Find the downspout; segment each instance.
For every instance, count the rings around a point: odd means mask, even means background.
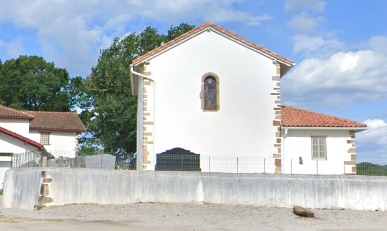
[[[282,165],[282,172],[285,173],[285,165],[286,167],[285,160],[285,140],[287,136],[288,132],[288,128],[286,128],[285,127],[283,136],[282,149],[282,160],[283,158]],[[282,122],[280,123],[281,125],[282,128]]]
[[[155,97],[155,83],[153,79],[145,75],[138,72],[134,71],[134,67],[131,63],[130,68],[131,66],[131,73],[138,76],[139,77],[141,77],[141,81],[139,81],[139,84],[138,95],[141,95],[141,103],[138,99],[138,109],[137,122],[137,137],[138,135],[137,142],[137,156],[136,167],[137,171],[142,171],[143,169],[143,147],[142,149],[143,141],[143,137],[142,139],[143,133],[143,129],[144,125],[143,120],[144,115],[143,102],[143,97],[144,79],[151,80],[154,84],[154,99]],[[153,101],[153,107],[155,107],[155,98]]]

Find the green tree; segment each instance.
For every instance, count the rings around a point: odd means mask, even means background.
[[[106,152],[115,153],[119,152],[132,153],[136,151],[137,98],[131,95],[130,74],[130,65],[134,59],[183,34],[194,28],[194,26],[183,23],[176,27],[171,27],[166,35],[159,34],[156,28],[148,27],[140,33],[133,33],[127,36],[122,39],[116,38],[108,49],[101,50],[97,65],[92,68],[92,73],[86,80],[86,88],[85,92],[92,98],[93,107],[86,112],[88,119],[84,121],[94,140],[100,140]]]
[[[46,62],[42,57],[34,56],[20,56],[16,59],[11,59],[6,61],[0,65],[0,103],[6,106],[21,110],[44,111],[70,111],[72,105],[71,104],[70,96],[66,89],[71,81],[68,72],[64,69],[55,67],[55,63]]]

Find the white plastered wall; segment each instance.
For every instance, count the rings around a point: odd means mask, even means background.
[[[3,153],[23,153],[29,151],[35,151],[38,149],[32,145],[26,144],[22,141],[0,132],[0,152]],[[11,157],[9,156],[0,156],[0,188],[2,188],[2,184],[4,179],[5,172],[11,167]]]
[[[282,143],[282,154],[283,162],[282,171],[286,174],[352,174],[352,165],[345,164],[346,161],[351,161],[351,155],[350,151],[352,147],[352,143],[347,142],[351,139],[350,130],[333,129],[323,130],[319,129],[313,130],[308,129],[300,130],[288,129],[285,139],[285,129],[282,130],[282,134],[283,138]],[[321,136],[326,137],[327,156],[327,160],[319,160],[317,161],[312,159],[311,146],[311,136]],[[300,156],[302,159],[302,164],[300,164]]]
[[[274,159],[269,160],[277,150],[274,146],[276,128],[272,126],[275,119],[276,96],[271,95],[276,83],[272,81],[272,76],[276,76],[276,67],[273,60],[220,35],[212,31],[205,32],[150,60],[147,71],[151,72],[151,78],[155,80],[154,85],[144,86],[148,95],[147,102],[147,110],[150,111],[145,121],[154,120],[153,133],[153,149],[149,156],[154,170],[155,158],[156,154],[176,147],[180,147],[205,156],[220,157],[228,157],[235,156],[246,157],[267,158],[266,172],[274,172]],[[202,75],[212,71],[219,77],[220,95],[220,110],[216,112],[204,112],[201,108],[201,100],[200,96]]]
[[[50,132],[50,145],[44,145],[44,147],[47,151],[52,153],[55,157],[59,157],[60,156],[74,158],[76,154],[77,140],[77,136],[76,132],[60,132],[52,131],[54,132]],[[38,131],[32,130],[30,134],[31,139],[39,143],[40,143],[41,133]]]
[[[8,130],[16,133],[25,137],[29,138],[29,120],[11,119],[0,119],[0,127],[2,127]]]

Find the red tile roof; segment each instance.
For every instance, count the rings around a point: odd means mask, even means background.
[[[7,135],[20,140],[24,142],[25,144],[29,144],[36,147],[36,148],[41,149],[44,147],[43,145],[34,141],[30,139],[13,132],[6,129],[2,127],[0,127],[0,132],[1,132]]]
[[[340,118],[324,114],[296,108],[288,106],[282,106],[281,111],[281,120],[282,126],[287,127],[341,127],[358,128],[362,128],[366,129],[367,125],[362,123],[359,123],[355,121]]]
[[[244,39],[241,37],[214,24],[209,22],[186,33],[180,36],[149,52],[139,57],[132,62],[133,65],[136,65],[164,51],[169,48],[174,46],[194,35],[199,33],[209,28],[211,28],[237,41],[249,47],[265,54],[273,58],[290,66],[294,66],[294,62],[264,48]]]
[[[21,111],[17,110],[7,107],[0,105],[0,118],[3,119],[26,119],[30,120],[34,118],[34,116],[28,113]]]
[[[58,131],[71,132],[77,132],[79,133],[86,132],[86,129],[76,112],[52,112],[34,111],[30,111],[27,113],[34,115],[35,119],[30,122],[30,129],[33,130]]]

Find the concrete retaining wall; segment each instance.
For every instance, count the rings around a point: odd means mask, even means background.
[[[53,169],[31,168],[29,169],[11,169],[7,172],[5,182],[3,206],[7,208],[19,208],[32,209],[36,205],[60,205],[71,203],[122,204],[140,202],[180,202],[236,204],[244,204],[262,206],[292,207],[298,205],[310,208],[339,208],[359,210],[385,210],[387,206],[387,177],[344,176],[334,176],[286,175],[205,173],[195,172],[160,172],[146,171],[142,172],[130,171],[84,169]]]

